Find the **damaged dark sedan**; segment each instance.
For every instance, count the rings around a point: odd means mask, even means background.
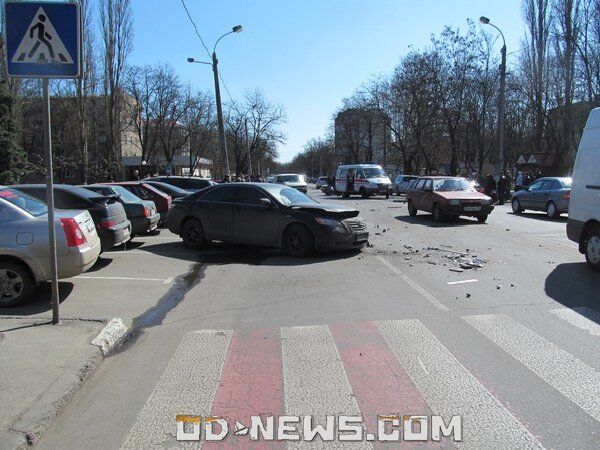
[[[192,248],[200,248],[210,240],[253,245],[285,249],[291,256],[306,257],[317,251],[329,251],[355,249],[360,248],[366,244],[369,236],[365,222],[358,218],[359,210],[344,206],[321,204],[296,189],[282,185],[263,183],[229,183],[214,186],[184,198],[175,200],[167,218],[168,227],[170,231],[181,236],[186,246]]]

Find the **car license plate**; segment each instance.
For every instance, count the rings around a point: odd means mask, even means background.
[[[368,237],[368,233],[357,233],[355,236],[355,240],[358,241],[362,241],[367,239]]]
[[[465,208],[464,206],[464,211],[481,211],[481,206],[466,206]]]

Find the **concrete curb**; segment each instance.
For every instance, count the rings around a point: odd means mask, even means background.
[[[27,449],[36,444],[42,434],[70,401],[74,395],[83,384],[98,367],[104,358],[126,341],[131,332],[131,327],[127,327],[120,318],[114,318],[104,326],[98,335],[94,338],[90,344],[96,347],[84,364],[76,373],[66,373],[55,382],[62,394],[53,397],[47,392],[38,398],[36,402],[17,419],[10,428],[10,434],[4,442],[0,443],[0,449],[8,448],[15,449]]]

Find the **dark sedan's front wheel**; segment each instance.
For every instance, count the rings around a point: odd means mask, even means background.
[[[183,240],[185,246],[189,248],[196,249],[200,248],[205,244],[205,239],[204,232],[202,226],[198,220],[194,219],[188,219],[183,225],[181,231],[181,236]]]
[[[297,257],[306,257],[311,255],[314,251],[314,237],[308,229],[302,225],[298,224],[292,224],[286,231],[284,240],[286,249],[290,256]]]

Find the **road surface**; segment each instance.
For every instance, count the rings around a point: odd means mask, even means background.
[[[158,279],[170,277],[174,267],[185,267],[157,300],[152,286],[134,289],[132,303],[140,296],[153,305],[135,319],[139,331],[121,351],[105,360],[39,442],[39,448],[177,448],[175,415],[221,416],[246,422],[249,415],[364,415],[367,433],[374,430],[376,414],[462,416],[465,448],[597,448],[600,432],[600,276],[587,268],[583,257],[565,235],[566,218],[551,222],[541,212],[514,216],[507,206],[497,208],[484,225],[468,219],[436,225],[428,213],[409,218],[405,203],[379,198],[328,200],[356,206],[369,225],[371,246],[358,253],[320,255],[304,260],[291,259],[277,251],[216,244],[203,251],[188,251],[176,240],[161,243],[165,255],[160,266],[147,268]],[[459,253],[483,262],[482,267],[457,272]],[[126,260],[140,268],[156,259],[145,259],[146,243]],[[247,436],[224,440],[229,447],[251,448]],[[452,446],[452,441],[442,440],[442,447]],[[364,441],[363,447],[378,446]]]

